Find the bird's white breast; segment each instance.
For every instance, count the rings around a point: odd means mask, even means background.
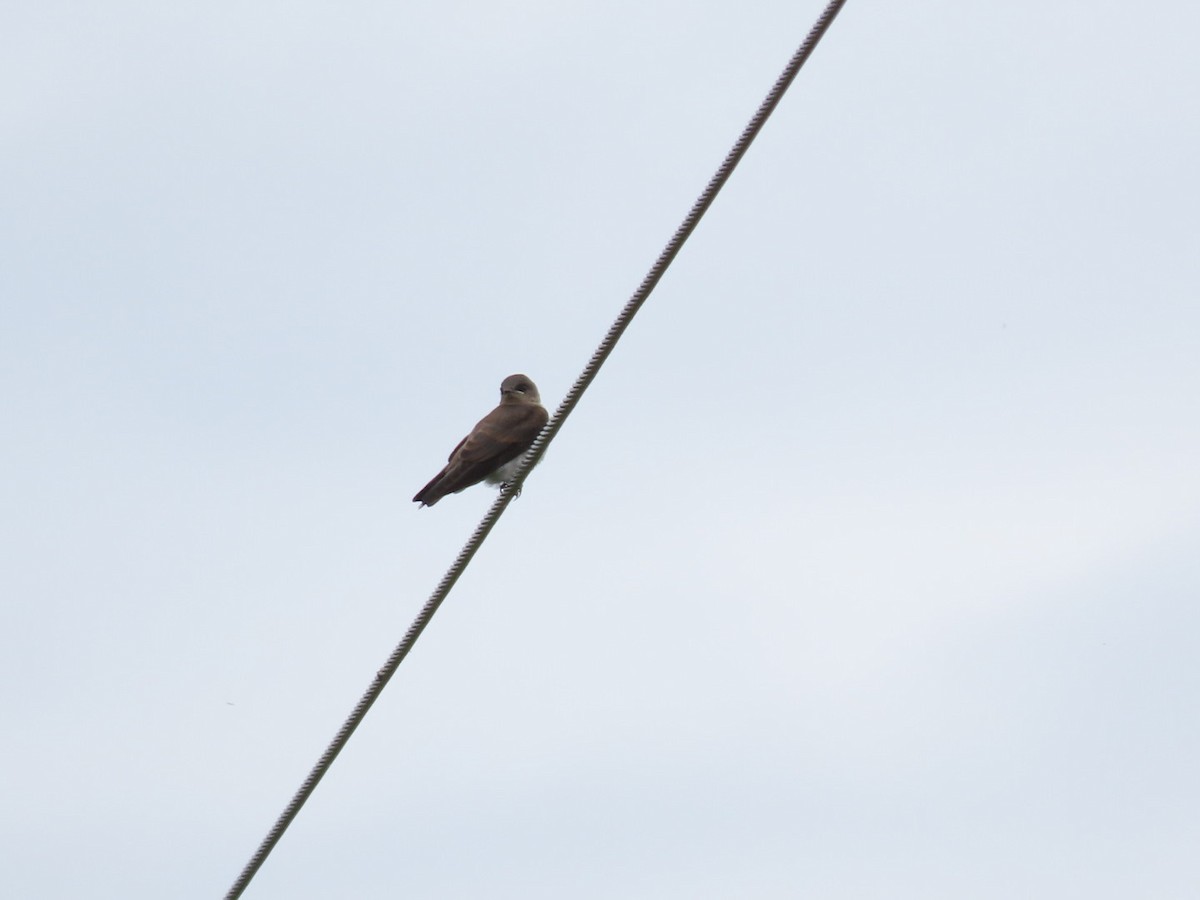
[[[485,482],[493,485],[497,485],[511,480],[524,456],[524,453],[514,459],[502,465],[489,474],[484,478]]]

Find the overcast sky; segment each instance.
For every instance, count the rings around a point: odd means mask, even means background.
[[[1195,898],[1200,887],[1200,135],[1200,7],[1181,0],[1139,7],[1098,0],[901,4],[852,0],[432,625],[245,895],[255,900],[537,898],[593,900]],[[515,371],[531,375],[553,409],[821,10],[823,2],[192,2],[37,2],[0,9],[0,464],[3,894],[15,898],[219,898],[230,885],[495,497],[481,486],[420,511],[410,501]]]

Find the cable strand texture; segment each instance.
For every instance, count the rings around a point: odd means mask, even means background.
[[[553,415],[526,454],[511,481],[492,504],[400,641],[231,887],[224,900],[238,899],[373,705],[507,507],[579,401],[633,319],[710,206],[847,0],[830,1],[706,186],[614,322]]]

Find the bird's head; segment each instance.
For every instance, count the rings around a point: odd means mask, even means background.
[[[500,387],[502,403],[529,403],[540,404],[540,398],[537,387],[527,376],[520,374],[514,374],[504,379]]]

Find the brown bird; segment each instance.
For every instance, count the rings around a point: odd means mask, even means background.
[[[531,445],[550,417],[541,405],[539,393],[533,382],[525,375],[515,374],[505,378],[500,387],[501,403],[477,424],[471,432],[454,449],[445,468],[414,496],[413,501],[430,507],[448,494],[457,492],[485,480],[490,484],[507,484],[516,470],[524,453]]]

